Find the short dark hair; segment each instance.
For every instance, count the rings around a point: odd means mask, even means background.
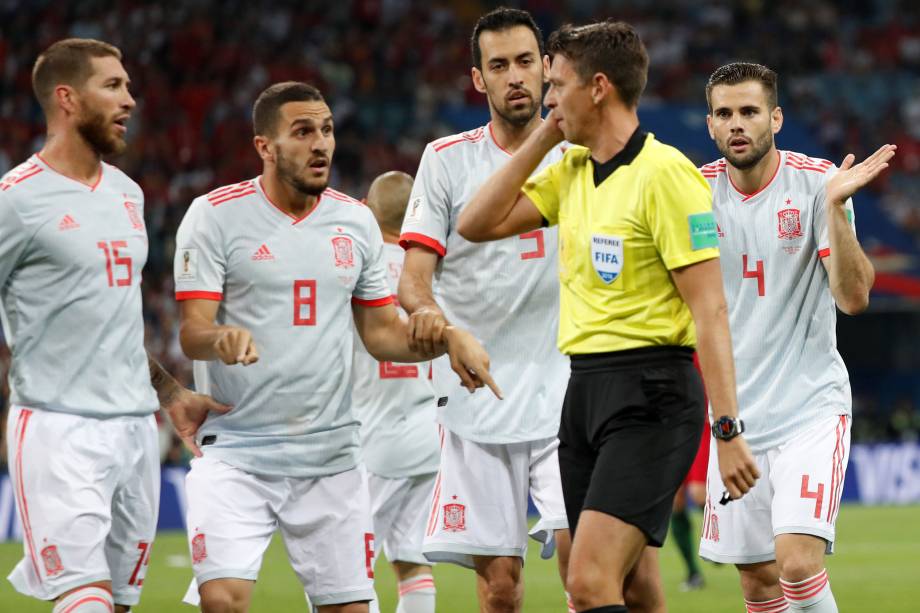
[[[71,38],[55,42],[38,56],[32,70],[32,84],[34,93],[46,114],[53,108],[51,104],[54,88],[61,84],[79,87],[83,85],[93,73],[91,58],[112,56],[121,61],[122,55],[118,48],[108,43],[93,39]]]
[[[263,91],[254,102],[252,115],[254,135],[269,136],[275,136],[281,107],[288,102],[315,101],[324,102],[322,94],[316,87],[302,82],[288,81],[273,84]]]
[[[544,45],[542,32],[529,12],[522,10],[505,7],[499,7],[479,18],[474,27],[471,39],[471,46],[473,65],[481,71],[482,65],[482,53],[479,41],[481,34],[487,31],[500,32],[519,26],[526,27],[532,31],[537,42],[541,59],[544,53]]]
[[[716,85],[734,85],[750,81],[760,82],[766,92],[769,109],[774,109],[778,104],[777,73],[765,66],[756,63],[740,62],[735,62],[720,67],[714,71],[707,82],[705,90],[707,103],[710,113],[712,113],[711,92]]]
[[[649,59],[646,49],[637,31],[630,25],[624,22],[608,20],[581,26],[565,25],[550,35],[547,45],[549,56],[563,55],[571,62],[582,82],[590,81],[594,74],[603,73],[615,87],[622,102],[631,108],[636,107],[647,82]]]

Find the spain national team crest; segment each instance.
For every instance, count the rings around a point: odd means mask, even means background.
[[[62,561],[55,545],[49,545],[41,550],[41,555],[47,576],[52,577],[64,571]]]
[[[344,236],[337,236],[332,239],[335,262],[335,267],[349,268],[354,266],[354,261],[352,240],[348,237]]]
[[[207,552],[206,548],[205,535],[201,533],[194,535],[191,543],[192,547],[192,560],[193,564],[198,564],[204,561],[207,557]]]
[[[607,284],[612,283],[620,274],[622,270],[624,252],[623,251],[623,237],[595,234],[591,238],[591,260],[595,270],[602,280]]]
[[[717,515],[713,513],[710,520],[711,521],[710,532],[710,537],[713,542],[719,542],[720,538],[719,530],[718,517]]]
[[[133,229],[138,230],[143,230],[144,226],[143,219],[139,213],[137,204],[129,200],[125,200],[124,205]]]
[[[778,211],[778,238],[788,240],[799,238],[803,236],[800,218],[800,210],[789,208]]]
[[[444,504],[443,511],[443,530],[450,532],[459,532],[466,530],[465,521],[465,505],[457,503]]]

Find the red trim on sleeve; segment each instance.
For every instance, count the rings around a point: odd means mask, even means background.
[[[208,300],[221,301],[223,297],[222,292],[198,291],[177,291],[175,295],[176,301],[181,301],[193,299],[204,299]]]
[[[360,298],[353,296],[352,299],[352,303],[364,307],[378,307],[393,303],[393,299],[392,296],[387,296],[382,298],[369,300]]]
[[[409,244],[414,242],[434,250],[439,256],[444,257],[446,254],[446,248],[440,242],[435,239],[425,235],[417,233],[408,232],[402,234],[399,240],[399,244],[403,249],[408,250],[411,245]]]
[[[819,258],[824,258],[829,256],[830,254],[830,248],[826,248],[824,249],[820,249],[818,250],[818,254]]]

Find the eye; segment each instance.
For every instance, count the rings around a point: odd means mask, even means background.
[[[332,134],[333,130],[332,126],[324,126],[322,130],[323,135],[328,135]]]

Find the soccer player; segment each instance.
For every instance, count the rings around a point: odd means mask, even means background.
[[[490,356],[494,375],[507,393],[501,402],[486,394],[465,394],[445,376],[451,368],[445,360],[434,361],[434,383],[438,390],[438,419],[443,440],[439,473],[426,527],[424,550],[427,560],[454,563],[476,570],[480,607],[487,612],[520,611],[523,597],[522,565],[527,545],[528,492],[542,517],[530,534],[547,544],[543,553],[550,556],[553,540],[558,548],[560,573],[564,577],[569,541],[557,459],[557,430],[568,366],[545,330],[548,324],[555,327],[558,311],[555,230],[534,230],[490,245],[472,245],[456,232],[457,218],[475,191],[541,123],[540,113],[543,82],[542,35],[528,12],[503,7],[481,17],[472,33],[472,81],[487,98],[492,122],[475,130],[434,140],[424,151],[403,225],[400,243],[408,250],[398,292],[403,307],[418,318],[412,330],[417,343],[425,347],[438,339],[448,321],[470,331],[483,341]],[[563,151],[558,146],[547,152],[541,166],[560,159]]]
[[[838,169],[832,162],[776,148],[775,137],[783,125],[783,111],[777,104],[777,76],[771,69],[752,63],[733,63],[715,70],[706,87],[709,133],[724,158],[702,167],[703,174],[712,187],[735,360],[738,370],[738,396],[747,436],[763,478],[744,499],[722,506],[717,503],[723,488],[715,463],[723,448],[715,444],[710,457],[708,496],[700,552],[704,559],[737,564],[748,612],[773,613],[790,610],[829,613],[838,611],[824,567],[824,555],[833,551],[835,528],[849,450],[851,414],[851,395],[846,368],[835,346],[836,306],[849,315],[865,310],[874,278],[873,268],[857,241],[851,196],[885,169],[896,148],[887,144],[859,165],[849,154]]]
[[[188,443],[208,410],[228,411],[207,398],[184,390],[144,351],[140,280],[148,249],[141,188],[116,167],[102,162],[103,156],[118,154],[125,149],[126,124],[135,105],[118,48],[92,39],[66,39],[53,44],[38,57],[33,69],[33,88],[47,120],[47,139],[41,151],[0,179],[0,290],[3,326],[13,355],[10,373],[11,401],[7,429],[11,480],[23,530],[25,556],[8,577],[18,592],[55,603],[52,611],[74,613],[124,612],[139,601],[157,521],[160,482],[157,428],[153,414],[159,405],[167,409],[182,438]]]
[[[256,100],[253,111],[254,145],[263,162],[262,176],[217,189],[193,201],[178,230],[174,272],[181,319],[180,341],[187,356],[195,360],[196,385],[235,406],[233,412],[207,420],[198,434],[204,456],[194,460],[187,480],[188,500],[187,527],[197,590],[191,588],[186,599],[200,598],[203,611],[247,611],[263,553],[276,529],[280,528],[291,563],[312,604],[320,611],[351,613],[366,612],[373,593],[374,540],[365,473],[356,461],[358,430],[350,395],[353,349],[352,321],[369,353],[381,361],[416,362],[444,353],[443,346],[409,349],[408,324],[398,317],[386,279],[381,232],[367,206],[327,186],[335,142],[331,112],[318,89],[304,83],[286,82],[270,86]],[[443,337],[469,391],[491,381],[485,352],[469,334],[451,326]]]
[[[422,546],[439,460],[439,439],[435,416],[435,397],[431,382],[431,364],[399,364],[375,359],[356,341],[355,379],[352,393],[356,416],[360,422],[361,458],[369,473],[368,481],[376,542],[392,565],[398,581],[399,602],[396,613],[433,613],[435,609],[435,587],[430,564],[424,556]],[[393,171],[377,177],[370,186],[367,199],[383,235],[383,255],[390,291],[395,296],[405,253],[398,243],[399,233],[413,183],[412,177],[404,173]]]
[[[709,188],[689,159],[641,129],[636,111],[647,78],[648,56],[638,34],[627,23],[607,21],[579,27],[565,26],[549,38],[550,74],[546,104],[552,111],[502,168],[486,181],[460,216],[458,231],[470,240],[496,240],[548,225],[559,225],[561,300],[559,347],[571,357],[572,372],[562,412],[559,454],[567,513],[574,538],[568,572],[568,588],[578,612],[625,613],[623,585],[647,543],[660,548],[666,533],[673,499],[696,453],[704,417],[702,385],[691,358],[696,344],[715,414],[731,422],[737,416],[730,342],[719,268],[717,242]],[[719,458],[727,490],[737,499],[751,487],[759,474],[743,438],[720,443]],[[531,178],[532,171],[563,138],[575,145],[562,158]]]

